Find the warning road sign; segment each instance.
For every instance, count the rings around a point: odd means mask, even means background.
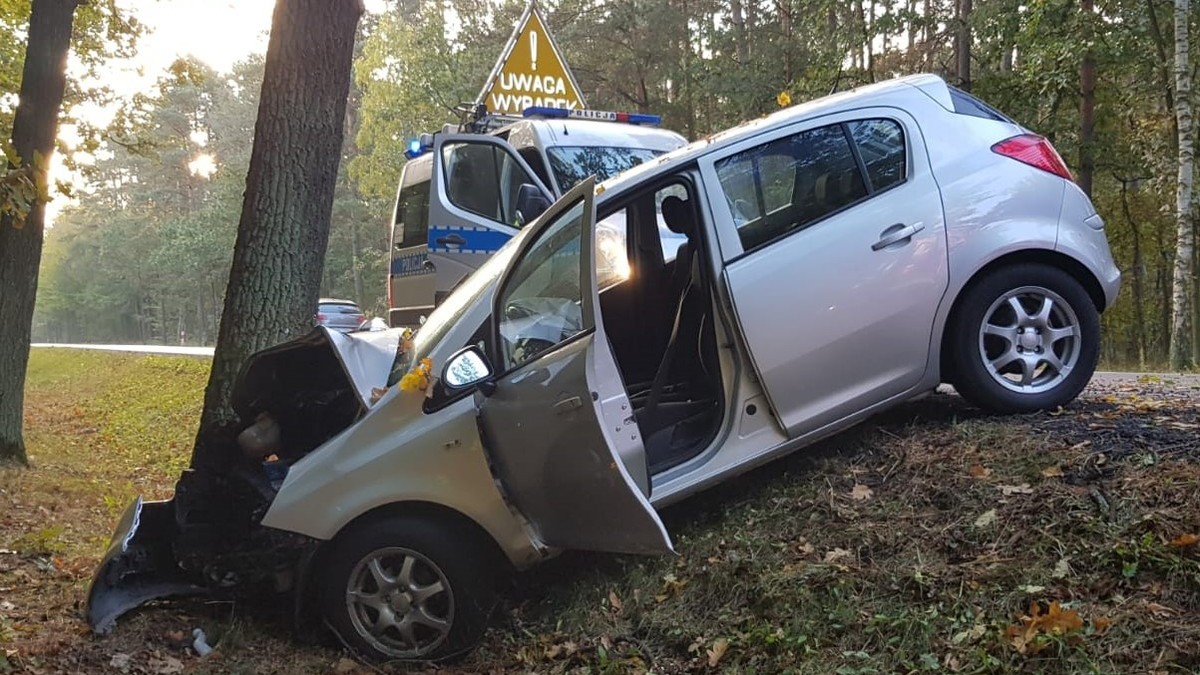
[[[480,102],[486,104],[488,111],[495,114],[520,114],[526,107],[538,106],[573,109],[584,109],[585,103],[577,85],[535,5],[531,3],[518,22],[516,29],[480,94]]]

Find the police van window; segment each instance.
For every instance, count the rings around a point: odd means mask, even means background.
[[[553,185],[550,179],[545,162],[537,148],[533,147],[528,147],[517,151],[520,156],[530,167],[545,186],[549,187]]]
[[[396,209],[394,233],[396,246],[408,246],[425,245],[427,240],[430,181],[427,179],[420,182],[402,187],[399,192]]]
[[[663,154],[663,151],[643,148],[603,147],[593,146],[558,146],[547,149],[551,167],[557,180],[560,190],[564,193],[589,176],[595,174],[598,183],[638,165],[651,158]]]
[[[865,197],[869,189],[864,180],[843,125],[837,124],[798,133],[739,153],[717,162],[717,173],[744,249],[748,251],[787,233],[807,226]],[[895,168],[885,160],[875,166],[881,182],[894,179]]]
[[[478,143],[454,143],[443,146],[443,161],[449,201],[457,207],[506,225],[517,226],[517,198],[522,184],[536,184],[535,180],[519,165],[514,157],[503,149],[492,144]]]

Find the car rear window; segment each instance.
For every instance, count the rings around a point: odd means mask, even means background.
[[[870,119],[851,122],[846,125],[857,148],[873,190],[878,191],[904,181],[906,174],[906,151],[903,130],[896,121],[888,119]]]
[[[957,88],[950,87],[950,96],[956,113],[986,119],[1008,123],[1015,124],[1013,120],[979,99]]]
[[[350,304],[336,303],[338,304],[319,304],[319,312],[327,314],[360,314],[361,310],[356,305]]]

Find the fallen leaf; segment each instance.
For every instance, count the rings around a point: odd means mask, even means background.
[[[1003,495],[1008,496],[1015,494],[1032,494],[1033,490],[1027,482],[1019,485],[1000,485],[996,487],[1001,490]]]
[[[111,658],[109,665],[123,672],[128,672],[131,664],[131,655],[123,653],[114,653]]]
[[[358,669],[358,663],[349,658],[344,657],[339,659],[333,671],[339,675],[346,675],[353,672]]]
[[[1097,635],[1104,635],[1111,626],[1113,622],[1110,618],[1101,616],[1092,620],[1092,625]]]
[[[1167,545],[1178,548],[1184,548],[1193,546],[1200,542],[1200,536],[1190,533],[1186,533],[1180,535]]]
[[[1057,465],[1046,467],[1041,471],[1041,475],[1046,478],[1059,477],[1063,476],[1063,472],[1061,467]]]
[[[613,609],[620,613],[622,609],[623,604],[620,598],[615,591],[610,591],[608,598],[609,602]]]
[[[976,528],[984,528],[995,524],[997,520],[997,513],[995,509],[990,509],[982,514],[975,520],[974,524]]]
[[[976,464],[969,467],[968,470],[969,475],[975,478],[985,478],[991,475],[992,470],[981,465]]]
[[[711,648],[707,650],[708,663],[709,667],[716,667],[723,657],[728,649],[729,645],[728,641],[723,638],[718,638],[713,644]]]
[[[873,490],[868,486],[864,484],[855,484],[850,493],[851,498],[855,500],[865,500],[870,498],[873,494]]]
[[[160,675],[172,675],[183,672],[183,664],[179,659],[169,656],[165,656],[160,659],[153,659],[148,663],[151,672]]]
[[[1145,605],[1147,611],[1154,615],[1163,617],[1180,613],[1179,610],[1154,602],[1148,602]]]
[[[971,628],[960,632],[954,635],[952,640],[955,644],[959,644],[963,642],[974,642],[985,635],[987,631],[987,626],[982,624],[976,624]]]
[[[796,547],[797,553],[803,556],[808,556],[815,552],[815,547],[805,539],[801,538]]]
[[[1052,576],[1057,579],[1064,579],[1069,575],[1070,571],[1069,558],[1063,558],[1057,562],[1053,571]]]
[[[833,563],[844,558],[848,558],[852,555],[849,550],[841,548],[834,548],[826,553],[822,562],[829,563]]]

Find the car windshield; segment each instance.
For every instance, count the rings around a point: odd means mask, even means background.
[[[664,153],[663,151],[643,148],[588,146],[558,146],[549,148],[547,152],[551,166],[560,189],[564,193],[589,176],[595,174],[598,183]]]
[[[416,333],[411,351],[403,352],[403,340],[398,350],[389,382],[389,386],[409,369],[413,363],[417,363],[433,350],[463,315],[506,269],[523,237],[524,230],[508,242],[456,288],[445,301],[434,309]]]

